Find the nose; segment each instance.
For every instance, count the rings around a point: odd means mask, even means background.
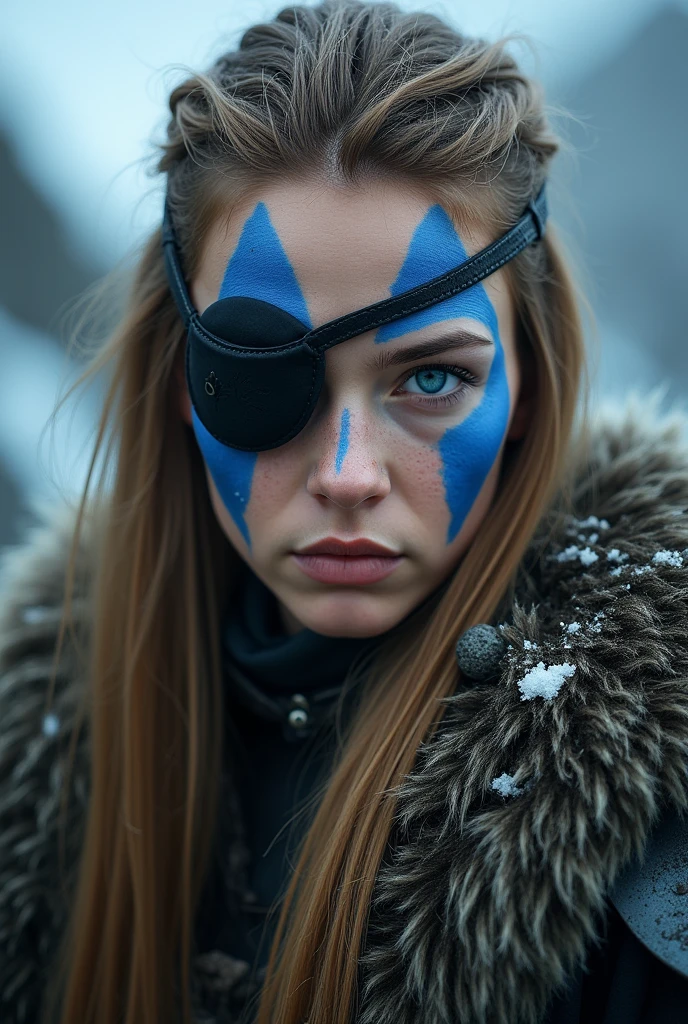
[[[390,492],[389,476],[380,463],[379,440],[376,444],[375,433],[363,414],[347,406],[331,413],[320,432],[321,446],[315,467],[309,478],[307,487],[309,494],[325,498],[341,508],[352,509],[364,502],[382,498]]]

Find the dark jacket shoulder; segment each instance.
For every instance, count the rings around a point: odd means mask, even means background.
[[[681,815],[688,806],[688,468],[685,418],[658,419],[651,405],[639,401],[596,417],[588,457],[578,466],[571,510],[556,509],[546,517],[521,565],[515,595],[499,624],[508,647],[500,676],[491,682],[463,683],[447,701],[447,710],[435,737],[421,748],[414,770],[398,789],[396,845],[376,879],[368,945],[363,960],[363,1002],[358,1024],[415,1024],[453,1020],[464,1022],[541,1021],[552,998],[565,991],[602,935],[610,891],[634,857],[642,858],[651,831],[664,815]]]

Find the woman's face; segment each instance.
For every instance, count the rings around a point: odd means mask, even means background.
[[[281,447],[252,454],[223,446],[202,427],[183,388],[183,417],[192,425],[204,460],[213,506],[222,529],[241,556],[276,596],[285,629],[292,634],[305,626],[327,636],[373,637],[395,626],[449,576],[475,536],[495,494],[505,441],[522,436],[528,411],[517,361],[514,312],[502,270],[460,295],[328,349],[324,385],[314,413],[301,433]],[[357,188],[301,182],[272,185],[217,220],[209,233],[190,292],[200,312],[222,296],[243,295],[271,302],[313,327],[427,281],[457,265],[492,241],[477,225],[459,234],[445,210],[412,188],[382,181]],[[386,558],[356,555],[297,555],[305,548],[327,538],[371,541],[389,550]],[[430,345],[433,351],[411,351]]]

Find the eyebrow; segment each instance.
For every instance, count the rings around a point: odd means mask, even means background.
[[[450,349],[466,347],[492,347],[495,343],[489,339],[465,329],[454,329],[451,334],[426,340],[406,347],[380,351],[366,364],[367,369],[381,371],[391,366],[412,362],[419,359],[441,354]]]

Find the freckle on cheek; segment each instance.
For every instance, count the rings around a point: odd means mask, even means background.
[[[292,471],[288,467],[276,466],[268,463],[262,466],[259,460],[254,477],[252,491],[252,501],[248,511],[248,517],[252,522],[263,524],[272,517],[277,515],[284,510],[288,482],[292,477]]]
[[[407,455],[404,461],[405,469],[404,474],[414,502],[430,510],[441,507],[442,513],[447,514],[444,505],[444,487],[441,477],[441,460],[438,452],[430,448],[423,448]]]

